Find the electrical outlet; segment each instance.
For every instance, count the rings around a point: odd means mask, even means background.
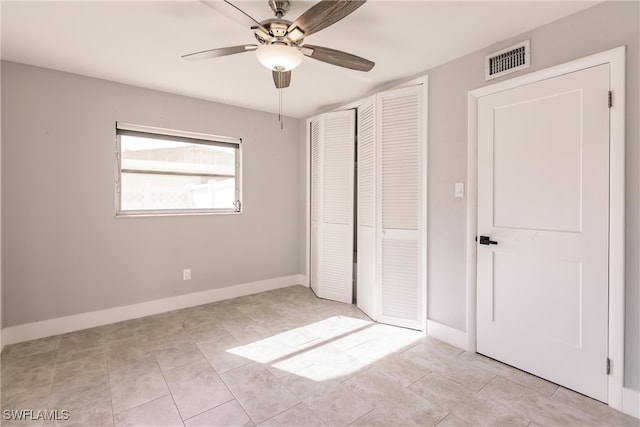
[[[184,269],[183,272],[183,279],[184,281],[191,280],[191,269]]]

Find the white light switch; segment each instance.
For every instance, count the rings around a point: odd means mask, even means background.
[[[458,182],[459,183],[455,183],[455,188],[454,193],[456,198],[460,198],[464,197],[464,183]]]

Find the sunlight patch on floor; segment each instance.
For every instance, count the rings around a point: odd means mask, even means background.
[[[228,349],[227,352],[253,361],[265,364],[275,375],[281,377],[291,373],[317,381],[345,378],[394,353],[413,345],[424,336],[421,332],[391,326],[346,316],[334,316],[320,321],[247,344]]]

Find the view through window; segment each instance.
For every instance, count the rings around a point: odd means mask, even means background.
[[[117,124],[117,133],[119,178],[117,182],[118,200],[117,215],[239,212],[241,207],[240,192],[240,140],[236,139],[137,126]]]

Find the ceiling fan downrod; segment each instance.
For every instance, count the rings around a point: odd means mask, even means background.
[[[290,9],[290,0],[268,0],[269,6],[277,18],[282,19]]]

